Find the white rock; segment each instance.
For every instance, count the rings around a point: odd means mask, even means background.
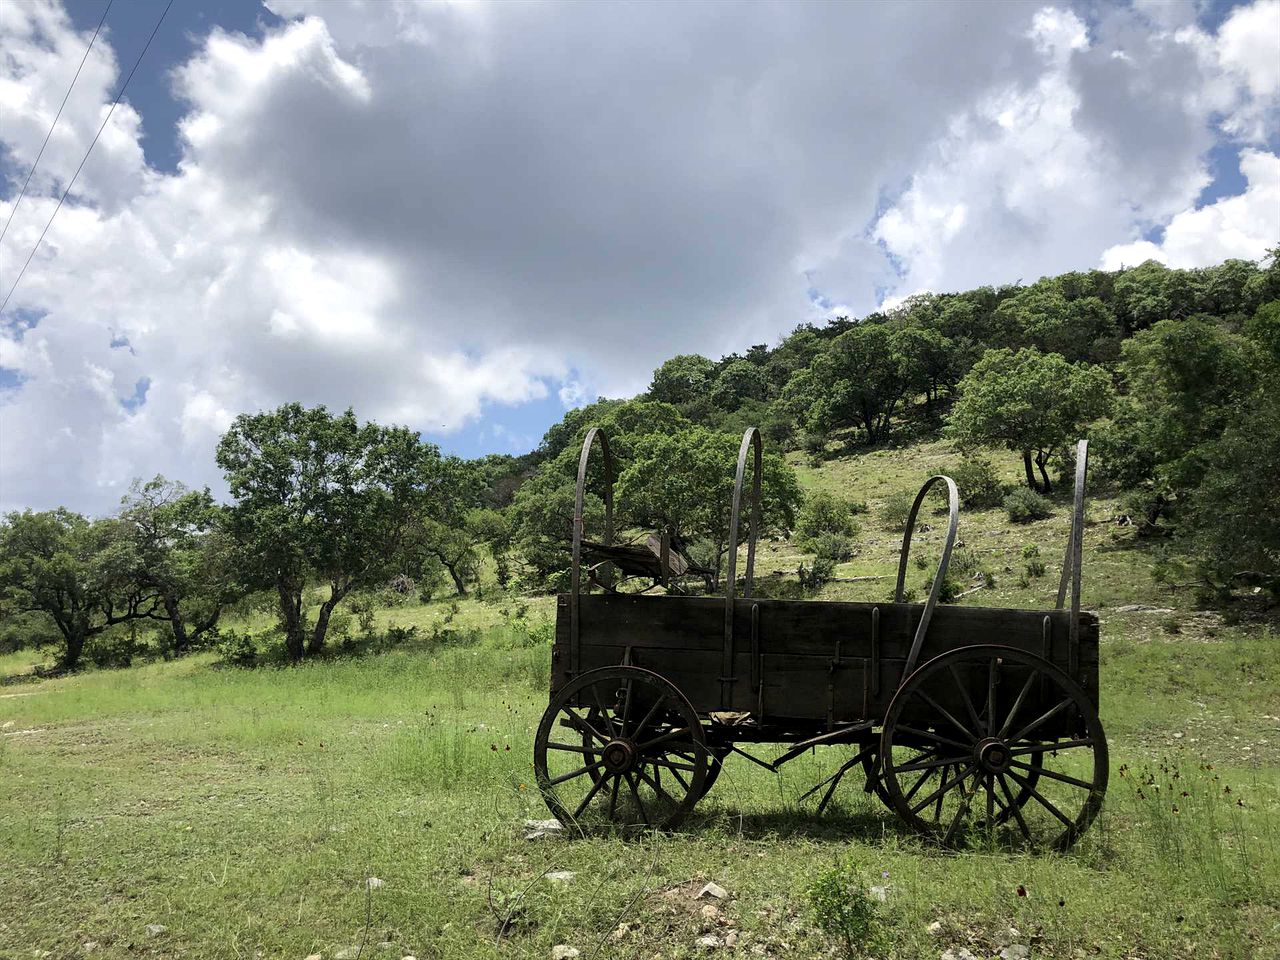
[[[401,958],[401,960],[417,960],[416,956],[410,955],[406,955]]]
[[[1021,944],[1013,944],[1001,950],[999,955],[1002,960],[1027,960],[1030,956],[1030,950],[1028,946]]]
[[[930,934],[936,936],[942,935],[943,926],[940,921],[934,921],[928,925],[927,929]]]
[[[729,896],[726,890],[714,882],[709,882],[700,890],[695,899],[700,899],[706,897],[712,897],[718,899],[724,899]]]
[[[323,960],[323,954],[318,953],[314,953],[307,956],[304,960]]]
[[[873,886],[869,889],[869,893],[872,898],[880,902],[886,902],[888,897],[888,886]]]
[[[973,953],[964,947],[949,948],[941,954],[940,960],[977,960]]]
[[[717,949],[722,948],[723,944],[719,937],[712,935],[705,935],[695,940],[695,945],[702,949]]]
[[[85,953],[93,952],[99,945],[97,941],[87,941],[82,944],[82,948]]]
[[[551,955],[551,960],[574,960],[580,956],[580,952],[577,948],[567,945],[561,944],[553,947]]]
[[[706,904],[701,909],[700,913],[703,919],[710,920],[715,920],[719,915],[719,911],[713,904]]]
[[[739,936],[738,931],[732,930],[726,934],[724,941],[724,946],[728,948],[735,948],[738,942]]]
[[[166,932],[168,928],[162,924],[149,924],[144,928],[148,937],[154,937]]]
[[[542,820],[526,819],[524,823],[524,840],[536,840],[560,835],[563,830],[563,825],[558,819]]]
[[[572,871],[551,871],[544,874],[544,878],[553,882],[566,882],[571,880],[577,875]]]
[[[360,947],[352,947],[341,948],[334,955],[334,960],[357,960],[361,953]]]
[[[372,890],[380,888],[385,885],[385,881],[379,878],[371,876],[367,878],[366,883],[368,889]]]

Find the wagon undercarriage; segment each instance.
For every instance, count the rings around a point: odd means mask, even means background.
[[[607,543],[612,537],[611,470],[605,438],[591,430],[580,463],[572,590],[559,598],[550,701],[535,738],[535,773],[547,805],[560,820],[583,829],[609,824],[626,828],[670,828],[685,818],[716,781],[731,752],[774,771],[819,749],[837,757],[799,800],[825,812],[850,774],[914,830],[949,846],[973,839],[1040,848],[1066,849],[1087,828],[1101,806],[1107,783],[1107,747],[1097,710],[1097,617],[1079,611],[1079,563],[1086,448],[1082,440],[1077,457],[1076,508],[1057,610],[1037,611],[936,605],[958,524],[958,492],[948,477],[933,477],[920,492],[908,522],[900,561],[897,602],[880,604],[751,599],[759,493],[754,481],[746,573],[739,592],[732,552],[724,598],[581,593],[582,502],[588,458],[596,441],[605,455]],[[929,488],[944,483],[950,496],[950,525],[930,598],[923,604],[901,602],[912,528]],[[729,542],[736,542],[748,454],[755,452],[755,479],[760,476],[760,434],[749,429],[740,449]],[[772,756],[760,752],[765,744],[782,745]]]

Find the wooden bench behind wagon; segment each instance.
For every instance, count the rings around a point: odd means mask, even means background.
[[[861,773],[865,787],[917,831],[949,845],[974,836],[1021,846],[1066,848],[1086,829],[1101,807],[1108,776],[1107,745],[1098,715],[1098,619],[1080,610],[1080,567],[1087,443],[1078,444],[1074,509],[1056,609],[1022,610],[937,604],[958,531],[959,491],[948,476],[930,477],[915,499],[905,530],[893,604],[753,599],[754,558],[760,518],[761,437],[754,427],[745,432],[738,458],[730,526],[728,567],[724,597],[588,593],[582,590],[583,510],[588,461],[597,446],[604,458],[605,547],[613,541],[612,467],[606,437],[593,428],[584,441],[577,480],[570,591],[558,597],[550,701],[535,738],[535,772],[541,792],[557,818],[585,828],[600,820],[625,827],[672,828],[710,789],[731,752],[774,771],[816,746],[833,747],[844,753],[832,773],[802,796],[821,794],[817,812],[825,811],[847,773]],[[918,510],[936,485],[948,493],[949,520],[941,558],[925,603],[904,603],[905,575]],[[737,579],[737,551],[744,493],[750,505],[745,576]],[[763,742],[789,747],[767,762],[742,747]],[[657,573],[667,583],[668,561],[662,554]]]

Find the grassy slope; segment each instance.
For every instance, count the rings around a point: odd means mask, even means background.
[[[1105,814],[1076,851],[1065,857],[941,854],[900,833],[893,817],[851,785],[837,813],[818,820],[794,799],[841,759],[838,750],[818,751],[777,778],[736,759],[681,834],[630,843],[608,838],[530,844],[518,836],[521,819],[548,815],[530,789],[530,736],[546,700],[546,649],[518,647],[499,610],[516,603],[464,601],[449,625],[487,628],[479,646],[408,648],[370,658],[252,671],[215,668],[206,656],[0,690],[0,957],[75,956],[133,957],[328,957],[362,941],[369,909],[368,956],[401,956],[379,942],[419,957],[548,957],[554,943],[575,944],[585,957],[690,957],[707,921],[683,884],[698,876],[715,879],[734,896],[722,909],[747,956],[826,956],[830,947],[806,919],[804,890],[816,875],[844,856],[856,860],[867,885],[890,885],[882,914],[898,957],[935,957],[952,945],[990,956],[1010,923],[1044,957],[1277,957],[1280,938],[1280,680],[1274,634],[1191,611],[1188,597],[1157,587],[1128,530],[1107,523],[1115,505],[1094,500],[1086,543],[1086,604],[1103,615],[1103,714],[1112,743],[1113,777]],[[1054,518],[1015,530],[998,511],[963,514],[961,536],[998,582],[961,602],[1035,607],[1051,605],[1068,520],[1061,506]],[[803,482],[870,501],[859,553],[840,576],[892,575],[899,539],[873,519],[876,502],[955,459],[947,447],[937,444],[801,468]],[[383,611],[382,623],[443,625],[450,603]],[[1038,543],[1049,567],[1046,578],[1018,587],[1022,544]],[[884,598],[892,588],[887,579],[826,587],[831,597]],[[769,544],[761,568],[793,570],[802,557],[786,544]],[[495,915],[517,919],[514,935],[494,946]],[[1174,609],[1177,615],[1114,610],[1135,603]],[[540,879],[549,869],[578,873],[567,885]],[[937,550],[937,531],[918,537],[918,550]],[[550,602],[534,600],[529,617],[550,616]],[[633,926],[620,940],[609,937],[621,917]],[[386,881],[365,899],[369,875]],[[929,573],[912,565],[912,584]]]

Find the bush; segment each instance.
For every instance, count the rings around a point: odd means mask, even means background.
[[[816,542],[822,535],[836,535],[848,538],[856,535],[858,527],[854,517],[853,505],[827,492],[816,492],[807,499],[798,516],[795,530],[797,543],[805,549],[816,550]]]
[[[1027,580],[1037,579],[1045,575],[1046,567],[1042,559],[1037,545],[1029,544],[1022,549],[1022,558],[1024,562],[1024,570]]]
[[[815,558],[812,567],[808,568],[802,563],[797,572],[798,579],[802,590],[808,593],[814,593],[831,580],[834,574],[835,563],[829,559],[821,558]]]
[[[873,955],[878,952],[885,938],[875,902],[864,888],[853,863],[845,863],[837,866],[822,874],[808,891],[809,901],[816,925],[825,933],[837,941],[845,958]]]
[[[855,550],[853,540],[848,536],[831,532],[819,534],[811,543],[811,548],[819,560],[829,560],[834,564],[848,561],[854,554]]]
[[[131,666],[135,657],[144,650],[144,645],[138,642],[135,630],[119,630],[106,632],[93,637],[86,646],[85,654],[94,665],[100,668],[122,668]]]
[[[1006,490],[1005,484],[1001,482],[994,467],[990,461],[984,458],[965,458],[951,470],[950,474],[957,484],[963,506],[974,509],[987,509],[1001,506]]]
[[[898,491],[885,499],[878,512],[879,519],[884,527],[889,530],[900,531],[904,530],[912,507],[914,503],[915,495],[908,491]]]
[[[1025,487],[1018,487],[1004,498],[1003,505],[1011,521],[1017,523],[1027,523],[1048,518],[1053,514],[1050,501],[1040,494]]]
[[[219,652],[222,662],[235,666],[247,667],[252,666],[256,663],[258,656],[257,639],[246,632],[230,630],[219,631],[216,647]]]

